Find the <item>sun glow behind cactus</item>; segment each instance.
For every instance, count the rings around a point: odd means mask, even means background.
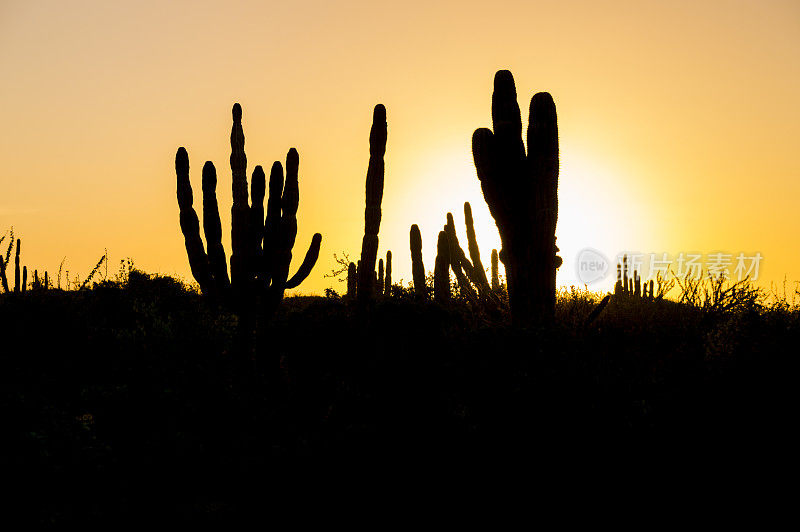
[[[433,270],[437,234],[452,211],[459,236],[464,236],[463,202],[470,201],[485,266],[500,238],[481,194],[469,147],[474,128],[491,126],[490,101],[493,72],[507,67],[514,73],[525,127],[528,102],[535,91],[550,91],[557,105],[561,152],[560,209],[556,233],[564,262],[558,284],[570,284],[574,254],[586,245],[608,253],[637,248],[643,252],[728,249],[762,253],[771,279],[800,278],[800,248],[789,244],[799,229],[794,203],[800,193],[796,149],[800,137],[799,10],[796,2],[595,2],[571,0],[546,4],[514,1],[377,3],[364,0],[298,3],[142,1],[135,5],[87,0],[76,3],[9,1],[0,10],[0,89],[0,158],[3,162],[3,195],[0,199],[0,229],[12,226],[25,238],[28,264],[54,272],[65,255],[76,271],[88,272],[102,249],[108,247],[112,265],[128,255],[144,270],[191,278],[177,219],[173,166],[176,147],[184,145],[190,152],[192,185],[199,188],[202,163],[211,159],[218,168],[222,225],[230,227],[228,136],[231,103],[241,102],[245,110],[249,178],[255,163],[267,168],[294,146],[300,151],[300,200],[297,241],[304,247],[315,230],[324,233],[319,262],[301,290],[318,294],[333,283],[322,276],[334,267],[333,252],[358,256],[364,225],[364,182],[371,111],[376,102],[386,104],[388,119],[385,190],[378,256],[394,252],[394,279],[411,280],[408,233],[412,223],[420,225],[426,270]],[[230,233],[225,231],[222,244],[230,251]],[[292,269],[303,259],[298,251]]]

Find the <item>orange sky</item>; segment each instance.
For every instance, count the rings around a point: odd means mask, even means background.
[[[188,148],[197,198],[203,161],[216,162],[224,227],[229,227],[230,187],[229,155],[230,109],[233,101],[242,103],[249,168],[283,158],[292,145],[300,152],[300,202],[294,272],[314,232],[324,233],[318,266],[296,293],[320,293],[327,286],[344,287],[322,276],[333,267],[333,252],[359,255],[364,213],[364,185],[372,107],[379,102],[387,106],[389,135],[379,257],[393,250],[395,279],[411,280],[408,232],[414,222],[422,228],[425,268],[433,268],[437,233],[450,210],[463,236],[463,201],[471,201],[485,264],[499,240],[472,165],[470,138],[475,128],[489,125],[493,73],[502,67],[513,71],[524,110],[535,91],[550,91],[558,108],[561,155],[560,208],[557,236],[565,260],[558,282],[575,283],[575,256],[588,245],[612,256],[620,251],[762,253],[761,280],[800,280],[800,217],[795,210],[800,193],[800,5],[795,1],[462,2],[407,2],[381,7],[374,2],[139,2],[123,7],[100,1],[53,2],[0,1],[0,232],[12,225],[23,240],[23,264],[53,273],[66,255],[66,268],[85,275],[108,247],[114,272],[120,259],[129,256],[144,270],[191,277],[179,228],[173,159],[178,145]],[[611,279],[592,288],[609,288]],[[229,253],[229,231],[223,240]]]

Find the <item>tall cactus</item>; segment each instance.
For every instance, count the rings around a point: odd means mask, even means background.
[[[298,286],[309,275],[317,260],[322,238],[318,232],[314,235],[303,262],[293,277],[288,276],[297,230],[296,214],[299,201],[298,171],[299,157],[295,148],[290,149],[286,158],[286,176],[284,181],[283,165],[276,161],[272,167],[265,220],[263,202],[266,188],[265,175],[261,166],[255,166],[252,181],[252,206],[248,198],[241,105],[237,103],[232,109],[231,152],[232,189],[233,197],[231,233],[232,245],[230,279],[225,262],[225,252],[221,242],[221,226],[216,191],[217,180],[215,167],[210,161],[205,163],[202,174],[204,229],[208,250],[206,254],[199,232],[199,221],[193,206],[193,196],[189,176],[189,157],[184,147],[179,148],[176,155],[177,195],[180,212],[180,223],[184,238],[191,270],[203,293],[222,302],[230,302],[239,312],[249,312],[258,298],[264,302],[268,312],[276,308],[283,296],[285,290]]]
[[[480,253],[476,238],[471,207],[469,202],[464,202],[464,211],[466,230],[468,242],[468,247],[472,268],[471,267],[475,284],[481,288],[488,290],[489,285],[483,265],[480,257]]]
[[[438,236],[437,249],[434,272],[434,298],[436,302],[443,303],[449,301],[451,296],[449,271],[450,269],[450,257],[448,237],[446,231],[440,231]]]
[[[5,293],[9,292],[9,286],[6,271],[6,264],[4,258],[0,255],[0,283],[2,286]]]
[[[418,226],[415,223],[410,230],[410,247],[412,263],[412,275],[415,294],[420,298],[427,298],[427,288],[425,280],[425,272],[422,255],[422,245],[421,234]]]
[[[466,258],[457,238],[454,221],[453,217],[451,213],[447,213],[447,223],[444,228],[448,240],[449,248],[449,259],[450,265],[458,283],[460,291],[464,295],[471,301],[477,301],[477,296],[469,281],[468,277],[472,278],[472,266]]]
[[[350,262],[348,266],[347,277],[347,296],[350,298],[355,298],[357,293],[357,268],[356,263]]]
[[[369,138],[370,152],[366,181],[365,227],[361,251],[361,266],[359,270],[358,287],[358,299],[364,303],[372,298],[374,291],[373,285],[375,266],[379,241],[378,236],[381,218],[381,206],[384,184],[384,156],[386,148],[387,134],[386,109],[381,103],[374,107],[372,125]]]
[[[386,255],[385,276],[384,297],[391,297],[392,276],[391,278],[392,270],[392,253],[389,249]]]
[[[375,287],[375,292],[379,297],[383,295],[384,287],[384,262],[382,258],[380,258],[378,264],[377,283]]]
[[[555,232],[558,211],[557,192],[559,165],[559,155],[556,110],[552,97],[547,93],[536,93],[531,100],[526,152],[522,137],[521,118],[513,76],[509,71],[502,70],[495,73],[492,111],[493,131],[482,127],[474,132],[472,142],[474,161],[485,199],[498,228],[503,246],[499,256],[505,266],[512,320],[515,324],[524,325],[536,320],[548,321],[552,319],[555,311],[555,288],[556,270],[561,261],[556,255]]]
[[[20,267],[20,257],[21,241],[18,237],[17,244],[15,256],[15,283],[14,292],[20,292],[20,284],[21,280],[20,277],[21,272]]]
[[[497,292],[500,290],[499,272],[499,266],[498,253],[496,249],[493,249],[491,255],[491,285],[492,291]]]

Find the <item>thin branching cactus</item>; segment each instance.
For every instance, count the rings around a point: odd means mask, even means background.
[[[482,128],[475,131],[472,140],[474,161],[485,199],[498,228],[503,246],[498,258],[504,263],[513,324],[524,326],[534,321],[550,321],[554,317],[556,269],[562,264],[556,253],[555,231],[558,211],[557,191],[559,168],[559,155],[556,110],[552,97],[544,92],[535,94],[531,100],[527,136],[527,153],[522,138],[521,116],[513,76],[509,71],[501,70],[495,74],[492,100],[492,114],[493,130]]]
[[[199,221],[193,206],[192,188],[189,179],[189,157],[184,147],[179,148],[176,155],[177,195],[180,212],[180,223],[192,272],[203,293],[218,302],[231,304],[240,312],[250,312],[259,299],[269,313],[276,309],[286,290],[298,286],[307,278],[317,261],[322,237],[318,232],[314,235],[304,259],[296,274],[289,279],[289,269],[297,231],[296,215],[299,201],[298,171],[299,157],[295,148],[290,149],[286,158],[286,169],[277,160],[271,168],[266,213],[266,218],[263,204],[266,188],[265,175],[261,166],[256,166],[253,173],[251,194],[252,204],[248,198],[241,105],[233,105],[233,124],[231,132],[231,158],[233,203],[231,228],[232,244],[230,279],[228,275],[224,249],[221,242],[221,228],[216,191],[217,180],[215,166],[209,161],[204,165],[202,175],[204,229],[208,252],[204,248],[199,232]]]
[[[475,291],[472,287],[468,278],[472,276],[472,265],[466,258],[462,248],[460,246],[456,233],[454,221],[453,217],[451,213],[447,213],[447,222],[444,228],[448,240],[449,250],[449,260],[451,268],[455,276],[461,294],[465,295],[473,303],[477,302],[477,295]]]

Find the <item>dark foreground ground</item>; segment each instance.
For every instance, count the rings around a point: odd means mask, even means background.
[[[144,508],[186,518],[234,514],[256,487],[270,491],[286,469],[357,464],[375,467],[452,463],[463,469],[526,460],[548,465],[592,459],[659,458],[652,453],[681,453],[699,460],[730,450],[738,467],[781,446],[785,428],[796,424],[790,408],[800,328],[799,312],[790,308],[751,305],[724,312],[706,311],[666,301],[614,300],[591,325],[584,323],[596,302],[580,291],[560,295],[556,325],[546,329],[510,330],[501,317],[488,317],[459,302],[446,307],[399,298],[381,301],[367,314],[336,298],[290,298],[249,347],[237,334],[236,317],[208,309],[198,296],[171,279],[133,272],[125,284],[105,283],[86,291],[52,291],[0,296],[0,402],[7,450],[3,467],[19,472],[15,490],[30,522],[78,522],[132,517]]]

